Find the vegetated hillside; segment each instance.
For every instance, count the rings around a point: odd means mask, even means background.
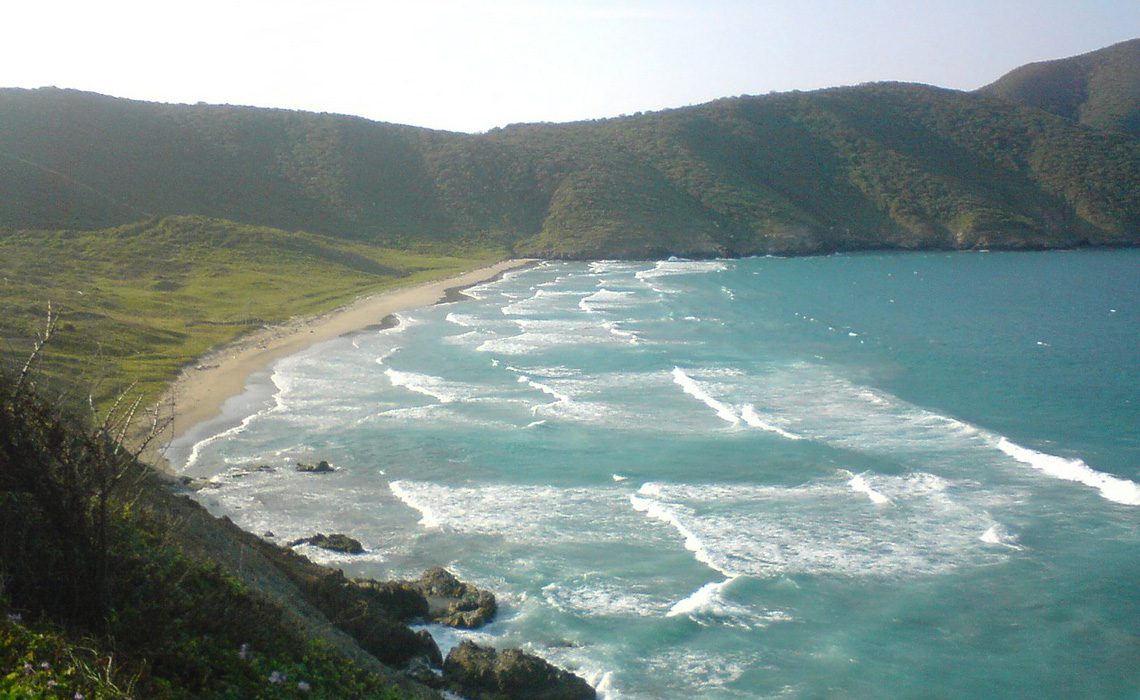
[[[9,187],[0,203],[0,227],[96,228],[133,221],[147,215],[192,214],[403,246],[419,241],[502,245],[517,253],[565,257],[651,257],[672,254],[708,256],[892,248],[1016,248],[1140,243],[1140,142],[1125,135],[1085,129],[1065,119],[996,98],[911,84],[873,84],[811,92],[725,99],[710,104],[630,117],[559,125],[516,125],[477,136],[367,122],[357,118],[249,108],[155,105],[57,89],[0,91],[0,182]]]
[[[502,249],[466,249],[461,257],[427,249],[416,252],[385,248],[369,243],[249,225],[202,217],[174,216],[94,231],[14,231],[0,236],[0,359],[25,357],[37,329],[42,328],[49,306],[60,321],[44,371],[62,377],[85,394],[93,390],[97,401],[114,395],[133,380],[146,400],[154,399],[185,363],[242,333],[297,316],[323,312],[368,292],[455,274],[503,257]]]
[[[992,95],[1044,110],[1092,127],[1117,131],[1140,136],[1140,39],[1134,39],[1078,56],[1055,60],[1031,63],[1011,71],[993,83],[980,89],[980,93]]]

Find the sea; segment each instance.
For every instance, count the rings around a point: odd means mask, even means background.
[[[365,554],[340,555],[302,545],[302,553],[354,576],[411,579],[435,564],[496,593],[502,610],[491,625],[468,633],[427,625],[445,651],[462,639],[523,648],[587,678],[604,698],[1140,698],[1140,249],[1036,252],[865,253],[782,259],[544,262],[467,290],[468,299],[401,313],[396,326],[353,333],[284,359],[254,377],[217,420],[196,427],[167,451],[182,473],[208,481],[196,496],[213,512],[280,543],[320,532],[343,532],[363,542]],[[336,467],[328,474],[299,473],[293,466],[323,460]]]

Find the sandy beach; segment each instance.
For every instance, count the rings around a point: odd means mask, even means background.
[[[301,351],[315,344],[380,323],[389,314],[455,299],[457,290],[490,280],[508,271],[534,264],[534,259],[511,259],[452,277],[363,297],[345,306],[318,316],[295,319],[248,334],[201,357],[174,381],[158,402],[163,411],[173,410],[172,431],[160,441],[164,445],[184,435],[195,426],[219,416],[226,400],[241,393],[251,375],[276,360]],[[149,461],[162,468],[168,468],[166,462],[156,450]]]

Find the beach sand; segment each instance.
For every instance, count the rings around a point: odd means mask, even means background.
[[[251,375],[276,360],[302,351],[314,344],[382,323],[387,316],[397,312],[457,299],[460,290],[495,278],[505,272],[535,264],[534,260],[512,259],[449,278],[371,295],[319,316],[295,319],[248,334],[207,354],[185,369],[158,401],[160,411],[173,413],[173,421],[168,430],[143,455],[151,464],[163,470],[170,470],[161,453],[161,447],[184,435],[195,426],[219,416],[226,400],[241,393]]]

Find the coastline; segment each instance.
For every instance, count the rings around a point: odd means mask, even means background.
[[[144,453],[144,459],[158,470],[169,474],[173,472],[163,453],[170,444],[186,435],[197,426],[220,418],[226,401],[243,393],[250,378],[277,360],[302,351],[318,343],[384,323],[393,313],[440,303],[464,299],[463,289],[495,280],[510,271],[535,265],[537,259],[509,259],[491,265],[447,278],[406,287],[401,287],[356,299],[346,305],[320,315],[293,319],[281,324],[265,327],[208,352],[186,367],[161,396],[156,405],[164,410],[169,406],[173,420],[167,432]]]

